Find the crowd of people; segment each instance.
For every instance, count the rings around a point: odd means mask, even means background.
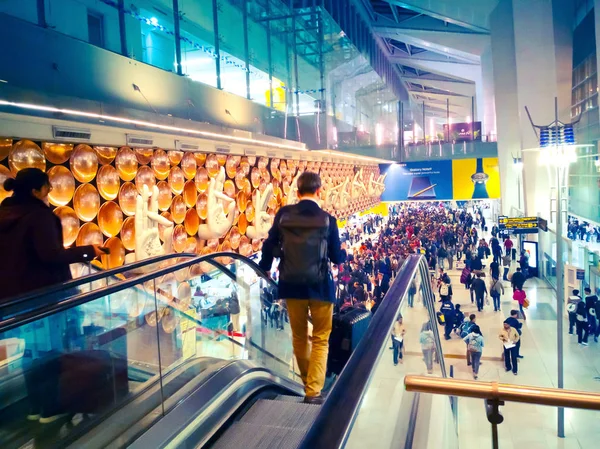
[[[455,287],[446,270],[461,269],[461,282],[470,293],[471,302],[481,312],[491,305],[494,312],[500,312],[501,297],[505,295],[507,286],[502,281],[509,282],[517,306],[498,333],[504,352],[505,369],[517,375],[522,322],[528,303],[524,285],[528,277],[529,263],[527,254],[521,253],[518,258],[513,240],[508,236],[502,237],[497,226],[492,226],[489,240],[485,239],[488,229],[482,211],[452,208],[449,203],[390,205],[386,221],[379,217],[367,217],[362,224],[342,232],[343,238],[351,245],[346,262],[334,268],[334,277],[340,308],[363,307],[376,312],[405,258],[412,254],[421,254],[426,258],[431,274],[431,283],[440,303],[438,320],[443,329],[444,338],[450,340],[456,334],[467,344],[467,365],[472,366],[474,379],[478,377],[479,367],[484,344],[484,337],[473,313],[465,318],[460,305],[453,302]],[[421,331],[420,342],[428,372],[432,370],[433,356],[429,357],[434,350],[431,323],[425,323]],[[405,329],[400,318],[396,323],[392,335],[393,364],[401,363]],[[408,305],[413,308],[417,287],[415,280],[408,290]],[[517,270],[510,272],[513,265]]]

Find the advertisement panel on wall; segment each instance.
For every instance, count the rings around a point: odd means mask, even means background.
[[[387,176],[385,181],[386,189],[382,197],[382,201],[451,200],[492,199],[500,198],[500,178],[497,158],[482,158],[478,159],[468,159],[433,161],[412,162],[392,165],[387,168]]]
[[[389,201],[442,200],[452,198],[452,161],[424,161],[401,164],[393,164],[388,169],[385,183],[386,187],[382,197],[382,201]]]
[[[477,159],[457,159],[452,161],[452,169],[453,199],[457,200],[478,199],[491,199],[500,198],[500,178],[498,158],[479,158]]]
[[[481,140],[481,122],[476,122],[470,123],[460,123],[450,124],[449,133],[448,132],[448,125],[446,124],[443,125],[444,135],[448,137],[450,141],[459,142],[471,141],[476,140]]]

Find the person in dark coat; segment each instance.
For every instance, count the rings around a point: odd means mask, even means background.
[[[0,304],[11,298],[31,291],[67,281],[72,279],[69,264],[90,261],[108,251],[99,245],[82,246],[65,249],[63,243],[63,234],[60,220],[46,203],[51,187],[47,174],[36,168],[27,168],[18,172],[14,179],[7,179],[4,184],[5,190],[14,192],[12,196],[5,199],[0,206],[0,286]]]

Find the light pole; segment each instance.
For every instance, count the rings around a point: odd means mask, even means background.
[[[564,315],[564,286],[563,241],[562,237],[563,217],[562,191],[567,180],[569,165],[577,160],[573,127],[579,121],[581,117],[572,123],[566,124],[561,122],[558,117],[558,98],[555,98],[555,120],[547,126],[540,126],[533,123],[529,110],[525,108],[532,126],[537,136],[539,129],[540,163],[554,166],[555,183],[557,192],[556,205],[556,227],[557,249],[556,271],[557,325],[557,388],[564,389],[564,364],[563,360],[564,354],[563,329]],[[560,407],[558,411],[557,433],[559,438],[564,438],[564,408]]]

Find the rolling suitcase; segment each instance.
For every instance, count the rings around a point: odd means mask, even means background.
[[[333,315],[332,331],[330,335],[329,343],[328,364],[328,373],[340,374],[345,365],[349,359],[353,351],[360,342],[367,330],[371,321],[372,313],[363,309],[353,308],[349,308],[341,312]]]
[[[61,409],[68,413],[85,413],[94,414],[102,412],[119,403],[129,392],[127,359],[105,350],[86,350],[77,352],[60,355],[61,369],[59,384],[59,392]]]
[[[445,317],[443,313],[438,311],[436,314],[436,317],[439,325],[444,325],[445,323]]]

